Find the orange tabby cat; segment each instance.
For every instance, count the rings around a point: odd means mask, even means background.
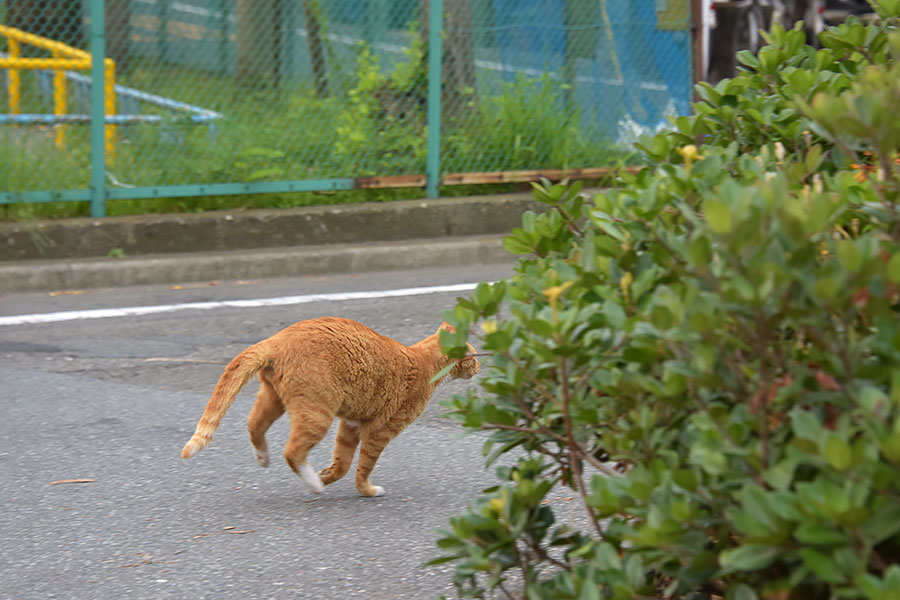
[[[228,365],[218,382],[193,435],[181,452],[186,460],[209,444],[213,434],[239,391],[257,372],[261,385],[256,402],[248,418],[248,429],[256,458],[261,466],[267,467],[269,462],[265,432],[285,412],[289,413],[292,429],[283,454],[287,463],[312,491],[319,493],[329,484],[339,479],[349,470],[357,445],[360,451],[356,475],[356,488],[362,496],[380,496],[385,490],[369,483],[369,476],[385,446],[423,412],[438,382],[429,382],[442,368],[457,361],[448,374],[450,378],[471,378],[479,371],[479,364],[476,358],[450,359],[442,352],[439,340],[440,329],[453,330],[447,323],[442,324],[438,332],[408,347],[352,320],[328,317],[299,322],[244,350]],[[331,465],[317,474],[307,463],[307,454],[325,435],[336,416],[340,419]]]

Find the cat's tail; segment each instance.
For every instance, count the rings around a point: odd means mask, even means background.
[[[234,401],[238,393],[250,380],[269,360],[269,356],[262,344],[256,344],[241,352],[226,368],[216,385],[212,395],[199,421],[195,432],[183,449],[181,454],[183,459],[189,459],[209,444],[214,433],[220,424],[227,410]]]

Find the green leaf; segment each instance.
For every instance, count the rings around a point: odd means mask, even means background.
[[[506,251],[512,254],[531,254],[534,250],[533,245],[522,239],[526,234],[520,236],[516,235],[515,230],[512,234],[503,238],[503,246]]]
[[[697,478],[693,470],[689,469],[680,469],[674,472],[673,477],[676,484],[688,491],[692,491],[696,490],[698,483]]]
[[[838,546],[846,544],[849,540],[846,534],[825,525],[817,523],[807,522],[802,524],[794,531],[794,537],[799,541],[803,543],[821,546]]]
[[[254,171],[247,176],[247,181],[257,181],[263,179],[282,176],[284,172],[283,169],[276,167],[268,167],[270,168],[259,169]]]
[[[849,469],[852,463],[852,452],[847,442],[831,433],[826,440],[824,450],[824,456],[829,465],[840,471],[845,471]]]
[[[716,198],[708,198],[703,205],[705,214],[710,227],[717,233],[721,235],[727,234],[731,230],[732,224],[732,220],[730,208],[723,201]]]
[[[823,580],[830,583],[837,583],[844,580],[834,561],[822,552],[811,548],[802,548],[799,552],[803,560],[805,566]]]
[[[758,596],[753,588],[744,583],[740,583],[729,590],[729,595],[727,596],[729,600],[758,600]]]
[[[620,242],[626,242],[626,236],[619,227],[599,217],[594,220],[594,224],[610,236]]]
[[[735,548],[726,550],[721,553],[719,557],[719,563],[723,570],[724,574],[731,573],[738,571],[752,571],[761,569],[770,565],[778,555],[780,551],[777,547],[755,544],[747,544]]]
[[[815,294],[823,301],[827,303],[835,297],[838,292],[840,287],[838,281],[832,277],[825,276],[815,281],[814,288]]]
[[[817,418],[809,411],[798,408],[791,412],[792,429],[797,437],[815,442],[818,442],[823,433],[823,429]]]
[[[790,486],[793,480],[795,468],[797,464],[795,458],[789,457],[779,462],[768,469],[764,472],[763,476],[766,482],[774,488],[778,490],[787,490]]]
[[[703,236],[699,236],[688,244],[688,254],[692,264],[695,268],[704,269],[708,267],[711,259],[712,253],[709,240]]]
[[[859,402],[861,407],[869,413],[879,414],[888,409],[888,399],[884,392],[877,388],[872,386],[865,386],[859,394]]]
[[[855,273],[861,268],[863,256],[860,250],[854,242],[849,240],[842,240],[837,243],[837,254],[840,261],[844,268],[851,273]]]
[[[599,588],[594,581],[587,579],[583,581],[583,582],[580,594],[577,596],[578,600],[601,600],[602,598]]]
[[[892,371],[891,376],[890,399],[895,405],[900,406],[900,369],[894,368]]]
[[[643,561],[640,554],[626,554],[625,561],[625,573],[629,583],[633,588],[637,588],[643,584],[645,580],[645,571]]]
[[[622,329],[625,325],[627,316],[621,305],[611,300],[605,300],[603,307],[603,313],[608,323],[615,329]]]
[[[900,565],[893,564],[885,571],[884,580],[884,588],[882,596],[884,599],[900,597]]]
[[[454,361],[449,364],[436,373],[429,381],[429,383],[434,383],[438,381],[448,374],[456,365],[456,361]]]
[[[594,540],[590,540],[578,548],[567,553],[567,556],[570,558],[582,557],[594,554],[595,547],[599,542]]]
[[[890,461],[896,464],[900,464],[900,431],[895,431],[889,435],[879,444],[879,448],[882,454]]]
[[[481,281],[476,287],[473,293],[472,298],[478,310],[482,310],[491,300],[491,293],[490,284]]]
[[[544,338],[552,338],[555,331],[552,322],[540,318],[535,318],[530,321],[528,325],[532,332]]]
[[[889,279],[892,283],[896,283],[900,282],[900,252],[896,252],[891,258],[888,263],[887,270],[887,274]]]
[[[804,161],[807,172],[815,172],[818,168],[822,161],[823,155],[822,144],[817,144],[811,147],[810,147]]]
[[[702,446],[695,446],[691,451],[690,458],[692,463],[696,464],[709,474],[715,476],[721,475],[728,468],[728,458],[721,452],[716,450],[712,450]]]
[[[508,349],[512,343],[512,339],[510,335],[504,331],[497,331],[486,336],[484,342],[484,348],[487,350],[502,352]]]
[[[833,204],[830,198],[821,195],[813,196],[807,215],[806,229],[807,233],[811,235],[819,232],[825,229],[833,212],[834,208]]]
[[[758,70],[760,66],[760,63],[756,56],[751,51],[747,50],[742,50],[736,54],[737,60],[742,64],[751,68],[751,69]]]
[[[253,157],[276,158],[281,158],[285,156],[284,152],[280,150],[260,147],[250,147],[240,152],[237,156],[246,157]]]

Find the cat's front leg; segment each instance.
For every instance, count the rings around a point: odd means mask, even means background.
[[[291,413],[291,431],[289,439],[285,447],[284,456],[289,466],[314,493],[321,493],[325,490],[318,473],[307,463],[308,452],[325,436],[331,423],[331,415],[297,409]]]
[[[340,419],[331,464],[319,473],[322,483],[328,485],[341,478],[349,471],[360,438],[359,421]]]
[[[395,435],[385,427],[377,430],[362,430],[360,438],[360,451],[356,476],[356,488],[362,496],[371,497],[385,495],[384,487],[372,485],[369,480],[369,476],[382,452],[388,443]]]

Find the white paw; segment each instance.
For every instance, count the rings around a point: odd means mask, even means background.
[[[385,494],[385,489],[381,486],[373,486],[374,488],[374,492],[371,497],[374,497],[381,496]]]
[[[303,482],[307,485],[312,492],[317,493],[324,493],[325,487],[318,474],[307,462],[299,466],[298,473]]]
[[[253,450],[255,459],[261,467],[267,468],[269,465],[269,459],[268,452],[259,450],[254,447]]]

